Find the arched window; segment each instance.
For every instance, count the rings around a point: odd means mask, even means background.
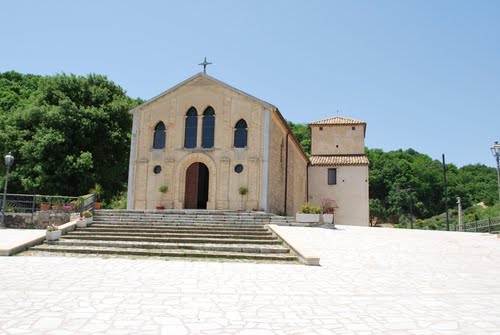
[[[234,147],[239,148],[243,148],[247,146],[247,123],[242,119],[237,122],[235,126],[234,141]]]
[[[160,121],[155,127],[154,132],[153,145],[153,149],[163,149],[165,148],[166,136],[166,129],[164,123]]]
[[[203,114],[202,129],[202,148],[212,148],[214,145],[214,139],[215,117],[215,113],[213,108],[209,106],[206,109]]]
[[[191,107],[186,114],[185,131],[185,140],[184,147],[187,148],[194,148],[196,147],[197,137],[197,110],[193,107]]]

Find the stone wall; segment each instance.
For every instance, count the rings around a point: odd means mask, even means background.
[[[364,154],[365,125],[311,125],[311,155],[331,155],[354,154]]]
[[[137,110],[136,141],[136,150],[130,166],[134,169],[130,203],[132,209],[154,209],[156,205],[162,204],[167,208],[184,208],[186,171],[192,163],[201,162],[209,168],[209,196],[207,209],[250,209],[263,207],[261,196],[261,184],[264,110],[266,105],[205,77],[201,76],[171,91]],[[203,112],[209,105],[215,110],[215,123],[214,144],[213,148],[201,148]],[[197,142],[196,148],[184,148],[186,112],[192,107],[196,108],[198,115]],[[244,148],[234,148],[234,128],[239,119],[244,119],[248,127],[248,145]],[[152,149],[152,141],[155,127],[160,120],[166,127],[166,145],[164,149]],[[248,194],[242,199],[238,192],[239,187],[248,187]],[[169,189],[164,196],[158,191],[159,185],[167,185]],[[238,163],[244,166],[242,173],[237,173],[233,170]],[[153,172],[157,165],[162,169],[158,174]]]
[[[79,213],[62,212],[48,211],[38,211],[33,214],[29,213],[6,213],[4,222],[6,228],[23,229],[45,229],[50,224],[54,224],[58,226],[73,220],[77,219],[79,217]]]
[[[287,190],[287,207],[286,214],[293,216],[300,209],[303,204],[307,202],[307,177],[308,161],[302,153],[303,151],[293,139],[291,134],[289,135],[288,152],[288,167]]]
[[[286,129],[282,125],[276,112],[273,112],[271,117],[270,126],[269,157],[269,176],[268,199],[268,204],[269,212],[277,214],[284,214],[285,208],[284,202],[285,196],[285,153]]]
[[[307,173],[308,161],[299,145],[294,140],[291,133],[288,136],[288,144],[287,139],[288,129],[281,121],[276,111],[271,118],[270,134],[269,163],[269,211],[278,214],[294,215],[299,209],[303,203],[307,202]],[[286,209],[285,206],[285,195],[286,197]],[[285,179],[287,186],[285,190]],[[288,149],[288,158],[287,155],[287,147]]]

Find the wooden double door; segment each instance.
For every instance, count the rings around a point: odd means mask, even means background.
[[[190,165],[186,172],[185,197],[184,204],[184,208],[189,209],[206,209],[207,207],[209,186],[209,171],[206,165],[202,163],[198,162]]]

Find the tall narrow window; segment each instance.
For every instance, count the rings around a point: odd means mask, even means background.
[[[163,149],[165,148],[166,136],[165,126],[163,122],[160,121],[156,126],[154,130],[153,143],[153,149]]]
[[[234,147],[239,148],[243,148],[247,146],[247,123],[242,119],[237,122],[235,126],[234,141]]]
[[[202,129],[202,148],[212,148],[214,145],[214,139],[215,117],[215,113],[213,108],[209,106],[206,109],[203,114]]]
[[[337,183],[337,169],[335,168],[330,168],[332,169],[328,169],[328,185],[336,185]]]
[[[191,107],[188,111],[186,115],[185,130],[185,140],[184,147],[187,148],[194,148],[196,147],[197,137],[197,110],[193,107]]]

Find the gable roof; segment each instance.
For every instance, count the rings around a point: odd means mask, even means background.
[[[298,140],[277,107],[267,102],[257,98],[232,86],[225,83],[215,78],[210,76],[205,73],[200,72],[185,80],[160,94],[133,108],[133,109],[128,112],[132,114],[143,109],[150,104],[183,86],[200,78],[204,78],[224,87],[253,101],[262,104],[268,108],[276,113],[283,126],[287,129],[296,145],[300,148],[301,153],[308,163],[310,162],[306,154],[302,148]]]
[[[275,106],[267,102],[257,98],[251,95],[236,88],[221,81],[204,73],[200,72],[165,91],[156,96],[133,108],[133,109],[128,112],[132,114],[137,111],[141,110],[153,102],[161,98],[185,85],[186,85],[200,78],[204,78],[217,84],[225,87],[230,90],[246,97],[254,101],[262,104],[271,109],[277,109]]]
[[[365,125],[367,124],[363,121],[353,119],[344,117],[337,116],[335,117],[328,118],[326,119],[320,120],[310,123],[310,125]]]

